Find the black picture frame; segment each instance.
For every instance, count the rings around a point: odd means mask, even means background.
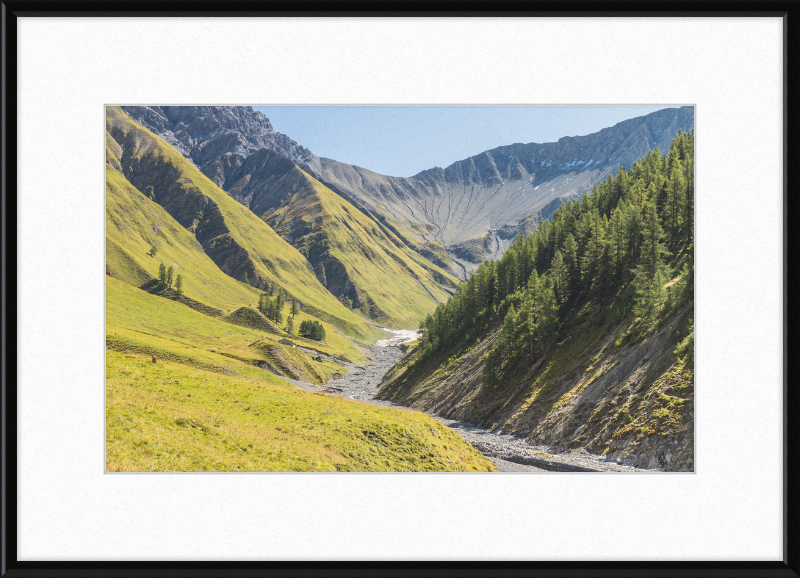
[[[738,0],[729,1],[675,2],[636,0],[609,2],[578,0],[515,2],[497,2],[484,4],[433,2],[388,2],[382,7],[352,1],[332,2],[193,2],[167,1],[75,2],[6,0],[2,1],[2,193],[0,209],[2,232],[2,454],[2,555],[0,575],[10,577],[101,577],[324,576],[359,577],[376,576],[501,576],[659,578],[727,577],[800,578],[800,425],[800,391],[795,378],[797,371],[788,354],[799,351],[789,331],[790,279],[789,215],[791,202],[800,194],[800,106],[798,84],[800,77],[800,0],[776,1]],[[783,286],[783,430],[785,443],[783,469],[783,560],[772,562],[719,561],[473,562],[108,562],[20,561],[17,556],[17,486],[16,298],[17,103],[17,17],[156,16],[306,16],[491,16],[542,17],[633,16],[782,17],[784,25],[783,66],[784,95]]]

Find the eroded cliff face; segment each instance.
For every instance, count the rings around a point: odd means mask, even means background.
[[[421,352],[412,348],[381,384],[378,397],[447,418],[461,420],[523,437],[535,444],[548,445],[559,451],[583,449],[591,453],[605,455],[621,464],[642,468],[675,471],[694,470],[694,384],[693,356],[675,354],[677,344],[693,335],[692,315],[694,303],[690,302],[669,319],[658,333],[635,343],[619,343],[626,322],[591,320],[578,325],[552,352],[534,358],[526,357],[497,381],[487,381],[483,372],[485,358],[497,339],[499,327],[475,328],[475,338],[465,339],[473,345],[466,351],[446,351],[434,358],[414,363]]]
[[[440,243],[451,252],[461,245],[501,232],[497,239],[512,239],[529,225],[533,214],[545,219],[564,201],[573,198],[616,171],[621,166],[630,167],[635,160],[657,147],[665,151],[678,130],[690,131],[694,125],[694,107],[663,109],[648,115],[627,120],[590,135],[560,138],[556,143],[513,144],[489,150],[444,168],[435,167],[408,178],[392,177],[378,174],[363,168],[324,158],[319,159],[321,178],[352,194],[367,206],[399,222],[409,223],[414,234],[421,240]]]

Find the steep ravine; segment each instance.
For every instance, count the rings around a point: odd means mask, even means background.
[[[443,418],[429,412],[424,412],[449,427],[491,460],[501,472],[544,472],[548,471],[563,472],[643,472],[650,471],[623,465],[585,451],[558,452],[553,446],[531,444],[521,437],[477,427],[472,423]],[[308,353],[332,360],[347,368],[347,373],[343,378],[331,380],[324,387],[284,378],[292,383],[307,390],[320,391],[354,400],[381,406],[417,411],[390,401],[375,399],[384,376],[404,357],[406,350],[405,343],[416,338],[416,333],[412,331],[397,331],[387,330],[396,336],[379,341],[373,346],[368,348],[371,360],[361,366],[328,357],[310,349],[302,348]]]

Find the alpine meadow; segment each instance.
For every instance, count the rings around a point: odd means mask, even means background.
[[[509,143],[491,149],[491,140],[475,133],[476,155],[406,177],[390,176],[316,154],[273,127],[282,121],[281,107],[269,107],[270,118],[251,106],[135,106],[106,107],[106,471],[114,472],[694,472],[694,108],[689,106],[660,108],[642,116],[621,106],[618,124],[549,142]],[[343,148],[315,152],[358,158],[344,148],[349,139],[384,137],[387,156],[401,157],[419,144],[389,135],[371,135],[368,123],[336,136]],[[568,107],[553,107],[552,121],[575,112]],[[545,129],[530,125],[531,141]],[[393,112],[414,118],[411,106]],[[394,107],[369,107],[379,113]]]

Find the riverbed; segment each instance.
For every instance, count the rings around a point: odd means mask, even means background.
[[[558,453],[552,447],[529,444],[525,439],[501,432],[477,427],[472,424],[429,414],[432,418],[449,427],[491,460],[500,472],[645,472],[653,470],[641,470],[606,460],[601,456],[590,454],[584,450]],[[418,339],[417,331],[382,329],[390,333],[386,339],[378,340],[374,346],[362,346],[370,359],[363,365],[342,362],[337,359],[327,358],[347,368],[346,376],[319,386],[293,380],[287,380],[305,389],[320,391],[358,401],[391,408],[418,411],[388,401],[376,399],[380,383],[385,375],[404,355],[402,345]],[[308,349],[308,353],[319,356],[319,352]]]

